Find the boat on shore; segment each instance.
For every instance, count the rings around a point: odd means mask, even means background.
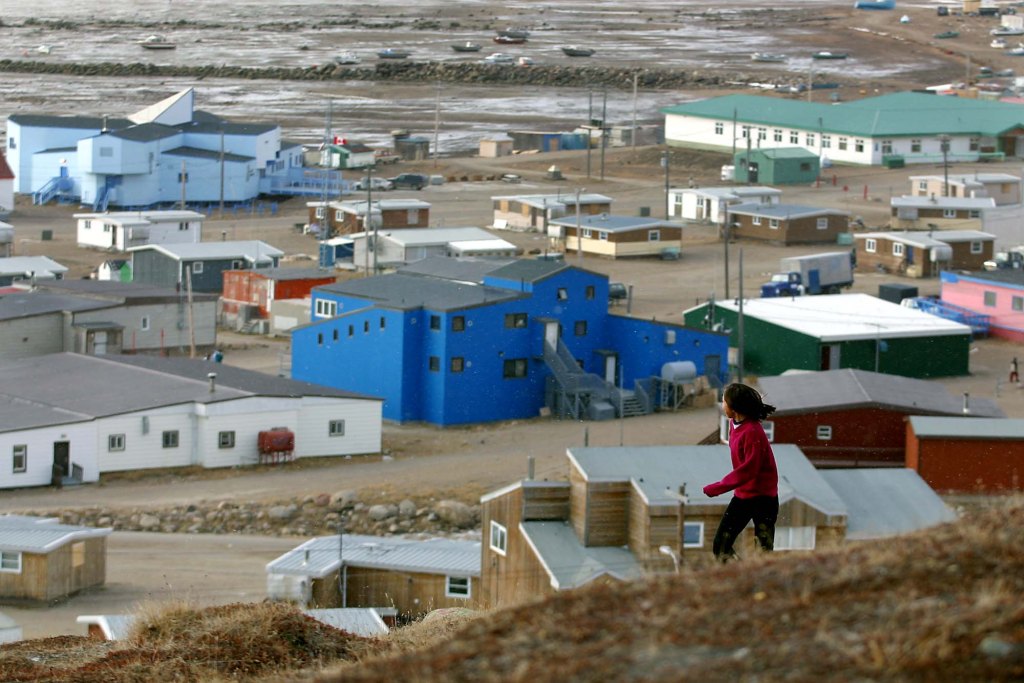
[[[343,52],[334,56],[333,60],[336,64],[343,65],[352,65],[361,63],[361,58],[353,52]]]
[[[854,4],[854,9],[867,10],[891,10],[895,8],[895,0],[857,0]]]
[[[452,44],[451,48],[456,52],[464,53],[477,52],[483,48],[481,44],[468,41],[460,43]]]
[[[575,57],[589,57],[595,54],[596,50],[575,45],[567,45],[560,48],[566,56]]]
[[[377,54],[378,58],[383,59],[393,59],[395,60],[408,58],[411,54],[411,52],[404,50],[393,48],[386,48],[381,50]]]
[[[1015,36],[1024,35],[1024,28],[998,27],[990,31],[990,35],[997,36]]]
[[[171,50],[176,49],[176,45],[165,37],[161,35],[154,34],[146,37],[138,42],[138,45],[144,49],[153,50]]]
[[[847,59],[848,53],[825,51],[820,51],[812,54],[812,58],[818,60],[838,60]]]
[[[497,32],[499,36],[503,36],[511,38],[520,38],[524,40],[528,39],[530,35],[530,31],[524,28],[509,27],[509,28],[504,29]]]
[[[1007,46],[1007,41],[1002,38],[994,38],[990,43],[990,47],[996,49],[1005,49]]]
[[[527,42],[527,38],[499,34],[493,38],[493,41],[498,44],[523,44]]]
[[[946,31],[935,34],[933,37],[937,39],[948,39],[955,38],[959,36],[959,32],[949,30],[951,31]]]
[[[751,55],[751,60],[757,62],[777,63],[786,61],[786,56],[782,54],[778,54],[761,52],[756,52]]]

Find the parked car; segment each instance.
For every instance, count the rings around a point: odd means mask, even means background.
[[[365,177],[354,183],[353,188],[357,191],[366,191],[368,183],[372,191],[384,191],[391,190],[393,186],[392,182],[386,178],[376,177],[369,179]]]
[[[404,173],[389,179],[394,189],[407,189],[420,190],[429,184],[429,178],[425,175],[413,173]]]
[[[516,57],[513,55],[505,53],[493,53],[483,59],[483,62],[490,64],[510,64],[516,62]]]

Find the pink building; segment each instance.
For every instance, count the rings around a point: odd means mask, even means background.
[[[1017,269],[1002,269],[1002,270],[962,273],[947,271],[941,272],[941,300],[946,303],[965,308],[991,318],[990,335],[1024,343],[1024,271]]]

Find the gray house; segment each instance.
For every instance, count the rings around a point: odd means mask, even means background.
[[[193,244],[150,245],[128,249],[132,259],[133,281],[187,291],[190,285],[192,292],[223,292],[223,271],[270,267],[277,267],[283,252],[261,240],[239,241],[205,242]]]
[[[62,279],[67,272],[68,268],[45,256],[22,256],[14,257],[0,258],[0,286],[7,286],[16,281],[26,280],[25,281],[49,279]]]

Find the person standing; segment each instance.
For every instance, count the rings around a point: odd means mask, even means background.
[[[1019,382],[1018,365],[1018,361],[1017,357],[1013,357],[1010,366],[1010,371],[1009,382],[1015,384]]]
[[[754,521],[754,534],[762,550],[771,552],[774,547],[775,526],[779,510],[777,465],[770,443],[760,422],[775,412],[775,407],[764,403],[760,394],[745,384],[734,383],[725,388],[722,409],[730,423],[729,444],[733,470],[722,479],[703,487],[704,494],[712,498],[734,490],[734,495],[722,517],[713,542],[713,551],[716,559],[725,562],[736,557],[733,546],[737,537],[750,521]]]

